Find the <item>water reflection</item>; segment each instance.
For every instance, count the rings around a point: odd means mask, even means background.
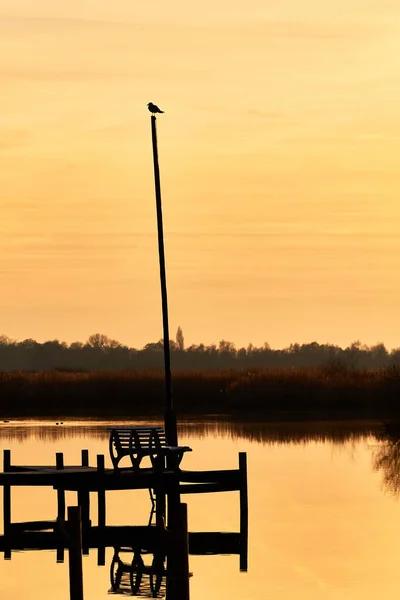
[[[111,594],[124,594],[154,598],[164,597],[166,593],[166,554],[162,551],[156,552],[150,555],[151,563],[146,564],[140,549],[122,548],[114,548],[114,553],[110,568]],[[131,555],[131,560],[122,560],[121,556]]]
[[[0,536],[0,547],[6,559],[11,559],[15,550],[55,550],[58,564],[63,562],[65,548],[69,548],[69,564],[75,564],[92,549],[98,550],[98,565],[105,565],[106,548],[113,548],[114,552],[110,570],[111,588],[108,593],[135,595],[156,598],[166,595],[169,600],[186,599],[187,595],[179,593],[185,588],[189,589],[189,575],[188,554],[206,555],[213,554],[238,554],[240,571],[247,571],[248,522],[246,453],[239,452],[239,469],[196,471],[174,469],[170,466],[161,472],[148,467],[135,471],[129,468],[118,471],[104,468],[104,455],[97,455],[97,469],[89,466],[89,449],[82,449],[81,466],[64,466],[63,453],[56,453],[56,467],[45,463],[26,466],[11,464],[11,451],[5,448],[3,461],[4,471],[2,475],[4,536]],[[187,517],[187,505],[180,502],[181,494],[205,494],[239,490],[240,502],[240,532],[188,532]],[[106,526],[106,492],[142,491],[150,488],[151,511],[147,526],[120,525]],[[57,518],[52,520],[11,521],[13,488],[47,486],[57,491]],[[80,424],[66,425],[61,435],[70,438],[84,430],[102,441],[105,436],[110,436],[109,424],[93,425]],[[37,422],[17,425],[18,435],[39,435],[39,445],[42,445],[43,434],[48,435],[50,440],[59,439],[57,426],[41,427]],[[76,492],[79,508],[75,520],[65,520],[66,493]],[[90,492],[97,494],[97,525],[93,525],[90,510]],[[75,578],[71,575],[70,586],[82,589],[82,564]],[[151,524],[155,506],[157,517],[156,527]],[[9,425],[3,432],[10,433]],[[163,523],[167,515],[167,528]],[[124,558],[131,553],[130,561]],[[67,510],[72,513],[73,507]]]
[[[104,565],[105,547],[113,547],[113,555],[110,566],[110,588],[107,593],[154,598],[165,597],[170,600],[175,600],[175,595],[168,592],[167,580],[171,582],[171,569],[174,568],[174,578],[183,576],[185,572],[185,556],[170,555],[174,545],[173,538],[175,534],[162,527],[146,526],[100,527],[92,527],[83,523],[82,538],[84,553],[88,555],[91,549],[98,549],[98,565]],[[15,551],[24,552],[43,550],[56,550],[57,563],[63,563],[65,557],[64,550],[68,548],[69,543],[68,522],[53,522],[53,527],[43,528],[43,523],[29,523],[24,529],[20,524],[10,525],[7,534],[0,536],[0,549],[4,554],[4,559],[11,560]],[[242,562],[242,553],[247,545],[247,533],[196,532],[188,534],[188,545],[187,550],[190,555],[201,555],[205,556],[239,554]],[[191,577],[193,573],[186,572],[186,578]]]
[[[233,421],[226,420],[217,420],[184,421],[180,423],[179,432],[181,436],[201,439],[205,439],[211,436],[215,438],[225,438],[267,444],[305,444],[311,442],[315,442],[341,444],[349,442],[356,442],[368,439],[371,435],[382,436],[384,432],[381,421],[341,421],[273,422],[261,421],[257,422]],[[4,440],[23,442],[30,439],[43,442],[51,442],[64,439],[82,438],[102,440],[108,440],[110,426],[127,427],[138,426],[151,423],[155,426],[162,426],[162,422],[149,419],[140,421],[66,421],[57,425],[53,422],[45,421],[19,421],[0,423],[0,440]]]
[[[229,533],[239,530],[238,514],[239,500],[237,493],[187,495],[190,532],[202,532],[200,537],[190,539],[191,600],[215,599],[222,600],[263,598],[307,600],[331,599],[373,600],[398,596],[400,589],[398,559],[400,552],[400,531],[399,504],[391,495],[382,493],[380,472],[372,471],[372,452],[388,441],[387,433],[380,423],[344,423],[341,432],[339,423],[223,423],[217,424],[211,420],[204,423],[184,423],[180,438],[197,449],[189,456],[188,469],[236,468],[238,451],[248,451],[249,479],[249,572],[244,576],[240,572],[239,555],[240,541]],[[55,452],[64,451],[67,464],[79,464],[81,447],[89,449],[92,465],[97,454],[107,452],[108,423],[64,422],[63,427],[48,423],[39,431],[39,421],[15,424],[17,436],[5,428],[13,424],[0,424],[3,448],[11,448],[14,463],[53,464]],[[56,565],[54,533],[50,530],[40,535],[34,531],[29,534],[31,552],[13,552],[11,561],[0,560],[0,597],[16,600],[69,600],[67,551],[64,564]],[[111,597],[110,569],[115,547],[128,548],[137,538],[130,538],[109,540],[104,554],[104,567],[98,567],[97,546],[91,546],[89,555],[83,558],[85,599],[106,600]],[[142,492],[107,492],[107,525],[117,527],[147,525],[150,509],[147,489]],[[56,499],[54,490],[41,488],[30,490],[20,488],[13,495],[12,521],[49,519],[56,516]],[[134,556],[132,551],[119,553],[120,560],[130,566]],[[151,566],[153,558],[149,545],[143,559],[144,565]],[[206,540],[206,532],[223,531],[217,545],[215,536]],[[66,505],[76,504],[75,494],[67,492]],[[142,575],[142,588],[151,591],[148,576]],[[36,539],[51,551],[37,551]],[[218,551],[218,555],[209,558],[199,553],[212,551]],[[13,550],[26,545],[21,535]],[[129,592],[130,576],[126,574],[120,578],[127,580]],[[92,496],[92,508],[96,511],[96,497]],[[228,557],[229,545],[236,552]],[[97,523],[94,512],[92,532]]]
[[[395,495],[400,495],[400,423],[385,423],[382,430],[381,434],[377,436],[380,441],[380,446],[374,451],[374,469],[382,473],[383,483],[385,490]]]

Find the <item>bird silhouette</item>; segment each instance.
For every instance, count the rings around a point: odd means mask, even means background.
[[[160,110],[159,107],[154,104],[150,102],[147,106],[148,106],[148,110],[154,115],[156,113],[164,113],[164,111]]]

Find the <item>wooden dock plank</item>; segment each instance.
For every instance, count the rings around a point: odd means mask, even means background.
[[[140,548],[142,553],[152,553],[158,549],[165,533],[161,532],[154,527],[142,526],[109,526],[102,530],[96,527],[91,527],[87,534],[86,544],[89,548],[108,547]],[[189,553],[195,555],[230,554],[240,554],[240,533],[227,532],[189,532]],[[15,533],[10,536],[0,536],[0,552],[7,549],[16,550],[56,550],[62,547],[67,548],[68,544],[65,537],[54,532],[44,531],[27,531]]]
[[[57,524],[56,520],[50,521],[44,520],[42,521],[34,521],[18,522],[14,522],[10,524],[10,530],[12,536],[17,532],[32,531],[39,531],[54,530]]]
[[[179,486],[179,490],[180,494],[191,494],[208,493],[212,493],[234,491],[238,491],[238,486],[236,482],[214,482],[212,483],[205,483],[185,484]]]
[[[34,471],[32,472],[43,471],[52,471],[56,470],[57,467],[53,465],[11,465],[8,471],[6,472],[29,472]],[[79,466],[73,466],[69,468],[76,468]]]
[[[179,479],[181,483],[207,483],[231,481],[235,481],[239,482],[240,474],[239,469],[234,469],[232,470],[218,470],[196,471],[181,470],[179,473]]]
[[[23,471],[16,470],[4,473],[0,473],[0,485],[7,484],[11,486],[54,486],[54,484],[63,480],[67,481],[73,479],[78,479],[82,480],[90,475],[98,473],[95,468],[85,467],[69,467],[62,470],[58,470],[54,467],[46,468],[27,470]]]
[[[152,488],[161,482],[166,488],[176,475],[173,471],[165,471],[161,474],[155,472],[151,469],[132,470],[128,469],[116,472],[112,469],[105,469],[99,472],[96,467],[74,466],[61,469],[54,467],[35,468],[31,470],[20,471],[16,470],[0,474],[0,485],[19,486],[48,486],[69,491],[83,491],[142,489]],[[183,471],[178,473],[182,493],[205,493],[236,490],[240,490],[240,474],[238,469],[228,471]]]

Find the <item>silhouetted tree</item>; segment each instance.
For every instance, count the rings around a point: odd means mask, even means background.
[[[185,346],[184,343],[184,338],[182,329],[179,325],[176,334],[176,342],[180,351],[184,351]]]
[[[104,334],[97,333],[89,336],[88,341],[88,345],[93,347],[94,348],[105,348],[110,347],[110,342],[112,342],[108,336]]]
[[[176,340],[170,340],[172,365],[175,370],[201,370],[248,369],[255,367],[291,368],[296,367],[323,367],[327,374],[358,368],[363,369],[371,368],[378,369],[400,365],[400,348],[396,348],[389,352],[381,342],[369,347],[357,341],[344,349],[332,344],[321,344],[314,342],[303,344],[294,344],[282,349],[274,349],[266,342],[260,348],[250,344],[237,350],[233,342],[221,340],[218,345],[193,344],[185,349],[182,329],[178,327]],[[0,335],[0,370],[40,370],[53,369],[84,370],[109,369],[163,369],[163,340],[146,344],[141,350],[125,346],[104,334],[97,333],[91,335],[86,343],[74,342],[69,345],[57,340],[47,341],[41,344],[32,339],[17,342],[4,335]]]

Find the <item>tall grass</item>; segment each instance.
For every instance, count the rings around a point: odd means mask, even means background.
[[[314,442],[342,445],[375,438],[381,442],[385,433],[385,424],[378,420],[353,420],[274,421],[258,420],[213,419],[197,417],[188,420],[178,419],[178,437],[202,440],[209,436],[237,440],[246,440],[256,443],[272,445],[279,444],[299,444],[303,445]],[[96,439],[107,443],[110,433],[110,422],[106,420],[82,420],[69,419],[61,422],[63,426],[56,426],[54,420],[48,420],[44,426],[43,420],[30,422],[23,421],[18,423],[0,424],[0,442],[33,440],[44,442],[75,438]],[[140,419],[124,420],[120,421],[113,419],[113,423],[117,423],[121,426],[141,423]],[[142,423],[162,425],[162,419],[147,419]]]
[[[336,365],[318,368],[271,369],[254,369],[243,371],[195,372],[173,372],[173,393],[178,415],[232,414],[242,418],[255,413],[267,415],[285,413],[290,416],[300,416],[312,412],[322,413],[326,416],[337,413],[358,417],[370,417],[395,416],[400,413],[399,395],[400,391],[400,371],[391,367],[383,370],[353,370]],[[29,372],[0,372],[0,415],[2,419],[13,416],[23,417],[42,416],[133,417],[162,415],[164,407],[164,377],[162,371],[143,371],[124,370],[118,371],[69,372],[61,371]]]

